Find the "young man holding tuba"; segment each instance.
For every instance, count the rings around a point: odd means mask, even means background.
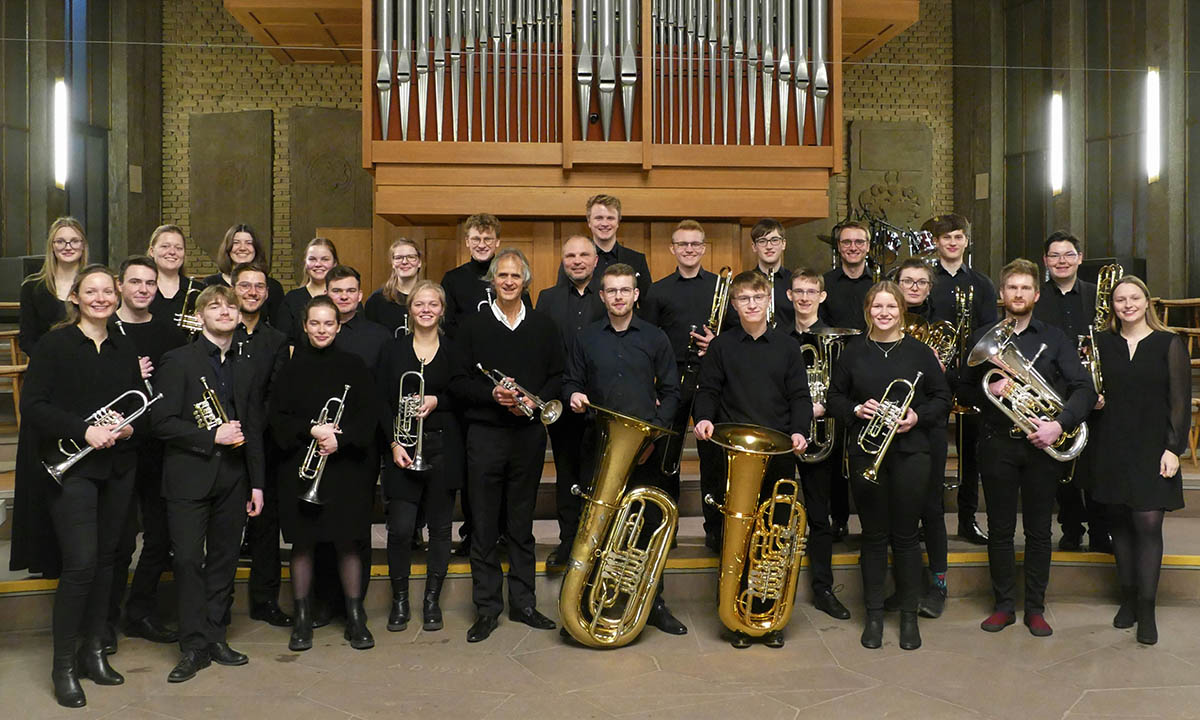
[[[989,528],[988,555],[996,609],[981,625],[983,630],[996,633],[1015,622],[1015,562],[1013,542],[1019,499],[1025,535],[1025,623],[1033,635],[1040,637],[1053,634],[1044,617],[1044,599],[1050,571],[1052,511],[1059,479],[1064,475],[1060,462],[1077,456],[1086,440],[1085,419],[1098,398],[1079,360],[1074,342],[1058,329],[1032,317],[1039,294],[1039,271],[1032,262],[1018,258],[1004,267],[1000,274],[1001,296],[1005,311],[1004,321],[978,330],[967,345],[972,349],[960,377],[959,397],[982,409],[983,429],[978,446]],[[1041,406],[1025,410],[1020,395],[1030,393],[1039,397]]]

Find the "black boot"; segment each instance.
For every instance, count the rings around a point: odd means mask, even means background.
[[[1115,628],[1124,629],[1133,627],[1137,621],[1137,595],[1136,586],[1121,586],[1120,590],[1121,594],[1121,603],[1117,612],[1112,621]]]
[[[393,598],[387,624],[387,631],[396,632],[405,630],[411,617],[411,613],[409,597],[408,581],[406,577],[404,580],[392,579]]]
[[[346,628],[344,634],[344,638],[349,641],[352,648],[359,650],[372,648],[375,644],[374,638],[367,627],[367,618],[361,598],[352,598],[346,597]]]
[[[70,708],[82,707],[86,705],[86,697],[80,684],[74,655],[69,654],[64,655],[56,655],[53,661],[51,678],[55,697],[59,705]]]
[[[423,630],[428,631],[436,631],[443,628],[443,617],[439,602],[444,576],[434,575],[428,575],[423,600]]]
[[[1155,599],[1149,599],[1139,598],[1137,602],[1137,625],[1136,638],[1139,643],[1150,645],[1157,644],[1158,636],[1155,614]]]
[[[313,642],[313,624],[311,598],[295,598],[294,607],[293,626],[288,645],[289,650],[296,651],[303,651],[311,649]]]
[[[109,665],[104,648],[104,641],[102,637],[90,636],[84,642],[83,646],[79,649],[77,663],[78,677],[83,678],[89,678],[99,685],[121,685],[126,680]]]
[[[899,646],[905,650],[914,650],[920,647],[922,643],[919,631],[917,612],[907,611],[901,611],[900,616],[900,635]]]
[[[882,646],[883,624],[883,610],[867,610],[866,624],[861,637],[861,643],[863,647],[870,649],[877,649]]]

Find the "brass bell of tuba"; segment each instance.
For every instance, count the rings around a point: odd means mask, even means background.
[[[986,372],[981,382],[984,395],[1012,421],[1017,429],[1027,434],[1037,430],[1032,419],[1045,420],[1058,416],[1064,410],[1064,401],[1034,367],[1037,357],[1027,360],[1013,341],[1015,320],[1010,319],[1000,323],[977,342],[967,361],[971,367],[990,361],[996,366]],[[1054,459],[1063,462],[1076,458],[1087,444],[1088,430],[1086,423],[1080,423],[1075,429],[1062,433],[1055,443],[1043,449]],[[997,379],[1006,379],[1010,382],[1000,397],[992,395],[988,386]],[[1062,449],[1069,441],[1071,446]],[[1045,349],[1044,344],[1038,354]]]
[[[597,464],[590,494],[573,485],[572,492],[586,501],[560,592],[559,607],[563,627],[578,643],[595,648],[623,647],[638,636],[646,623],[677,527],[678,511],[671,497],[657,488],[641,487],[625,492],[626,484],[640,456],[649,444],[672,431],[592,404],[598,429]],[[645,531],[649,507],[657,506],[661,517],[653,531]]]
[[[786,627],[792,613],[804,549],[807,518],[797,483],[791,478],[778,478],[765,502],[759,503],[760,491],[771,456],[792,452],[792,439],[780,432],[756,425],[724,423],[715,425],[711,440],[726,450],[727,482],[724,503],[719,505],[711,495],[705,496],[705,502],[718,508],[724,516],[718,607],[720,619],[727,628],[754,637]]]

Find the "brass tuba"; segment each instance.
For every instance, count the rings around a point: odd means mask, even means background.
[[[987,370],[981,382],[984,395],[1015,423],[1016,428],[1027,434],[1036,431],[1033,419],[1044,420],[1058,416],[1064,409],[1063,400],[1034,367],[1037,357],[1027,360],[1013,341],[1015,320],[1010,319],[1000,323],[981,338],[970,353],[967,365],[974,366],[990,361],[998,367]],[[1086,423],[1081,423],[1076,428],[1061,435],[1053,445],[1047,447],[1043,450],[1057,461],[1064,462],[1076,458],[1087,443],[1088,431]],[[997,379],[1009,379],[1008,386],[1000,397],[993,396],[987,387]],[[1061,449],[1069,440],[1071,444],[1067,449]],[[1046,348],[1044,344],[1038,354]]]
[[[827,393],[831,380],[831,369],[840,353],[842,338],[860,333],[857,329],[823,327],[808,330],[816,339],[816,344],[808,343],[801,344],[801,352],[805,359],[808,384],[812,402],[824,405],[827,399]],[[836,422],[829,414],[820,418],[813,418],[810,428],[809,447],[799,457],[802,462],[810,464],[821,462],[830,455],[836,438]]]
[[[727,482],[724,504],[720,504],[709,494],[704,502],[719,508],[724,517],[718,606],[720,619],[727,628],[755,637],[784,628],[790,620],[804,551],[807,518],[797,483],[791,477],[776,480],[769,498],[759,504],[760,490],[771,456],[789,453],[792,448],[792,439],[780,432],[756,425],[724,423],[715,426],[711,440],[726,450]],[[778,517],[786,512],[786,519]]]
[[[860,431],[857,442],[860,448],[866,453],[874,456],[874,462],[862,472],[864,480],[878,484],[878,473],[900,423],[909,410],[914,397],[916,385],[924,374],[919,370],[913,380],[898,378],[891,381],[885,390],[878,407],[866,426]],[[899,398],[894,397],[893,388],[905,394]]]
[[[598,648],[622,647],[637,637],[646,623],[677,527],[678,511],[671,497],[657,488],[639,487],[625,493],[626,483],[645,448],[656,439],[672,431],[592,404],[596,413],[598,462],[590,494],[573,485],[572,492],[586,501],[561,588],[559,602],[560,616],[566,632],[583,645]],[[641,547],[649,506],[658,506],[662,518]]]

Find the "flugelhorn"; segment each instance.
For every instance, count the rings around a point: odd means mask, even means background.
[[[919,370],[914,379],[897,378],[890,382],[879,401],[878,407],[866,426],[861,430],[858,439],[858,445],[865,453],[875,456],[872,464],[862,472],[862,476],[866,481],[878,484],[878,474],[886,454],[901,422],[907,413],[914,397],[916,385],[924,374]],[[905,393],[899,398],[893,397],[894,390]]]
[[[193,405],[193,416],[200,428],[208,430],[217,428],[222,424],[229,422],[228,416],[215,392],[208,385],[206,377],[202,375],[200,380],[204,389],[201,400]],[[244,440],[236,443],[230,447],[239,447],[244,444]]]
[[[816,338],[816,343],[805,343],[801,345],[801,352],[805,359],[808,384],[813,404],[825,404],[831,379],[831,368],[840,353],[842,338],[857,335],[860,331],[856,329],[824,327],[807,331]],[[828,415],[818,418],[814,417],[811,423],[808,448],[798,456],[802,462],[810,464],[821,462],[829,456],[835,443],[836,425],[834,418]]]
[[[151,398],[137,390],[128,390],[91,414],[86,420],[90,426],[112,426],[112,431],[117,432],[129,425],[146,412],[152,404],[163,397],[160,393]],[[90,445],[82,446],[70,439],[60,439],[57,444],[59,452],[68,457],[53,465],[43,462],[43,466],[60,486],[64,475],[72,467],[95,449]],[[140,406],[130,414],[123,416],[112,408],[130,395],[141,401]]]
[[[561,416],[563,408],[561,401],[554,399],[547,401],[542,400],[522,387],[513,380],[508,378],[498,370],[487,370],[477,362],[476,367],[497,386],[516,393],[527,398],[534,403],[540,412],[539,418],[544,425],[549,425],[555,422]],[[531,420],[534,415],[534,411],[518,399],[517,407]]]
[[[723,423],[715,426],[711,440],[726,450],[727,482],[724,503],[720,505],[710,494],[704,497],[705,502],[718,508],[724,517],[718,607],[720,619],[731,630],[755,637],[786,627],[792,613],[805,544],[806,514],[796,482],[790,477],[776,479],[768,498],[760,504],[760,493],[771,457],[792,451],[791,438],[777,431],[756,425]]]
[[[1026,434],[1035,432],[1037,428],[1033,420],[1051,420],[1064,410],[1064,403],[1060,396],[1035,368],[1034,363],[1046,346],[1042,345],[1032,360],[1027,360],[1014,342],[1015,318],[1000,323],[977,342],[967,361],[969,366],[977,366],[989,361],[996,366],[985,373],[981,381],[983,394],[1012,421],[1018,430]],[[1064,462],[1076,458],[1087,444],[1088,430],[1086,423],[1080,423],[1075,429],[1062,433],[1058,439],[1043,450],[1057,461]],[[999,398],[990,392],[989,385],[1000,378],[1010,381]]]
[[[314,437],[310,443],[305,457],[299,468],[298,475],[299,479],[311,482],[311,486],[297,497],[301,500],[318,506],[323,504],[319,497],[319,488],[328,457],[320,453],[318,440]],[[346,397],[351,386],[346,383],[341,397],[330,397],[323,406],[317,418],[313,422],[313,426],[331,423],[337,428],[343,413]],[[329,419],[332,411],[333,417]]]
[[[426,363],[421,361],[419,370],[405,372],[400,376],[398,409],[394,424],[394,441],[407,449],[416,447],[409,470],[420,472],[428,470],[430,466],[423,457],[423,429],[424,417],[420,417],[419,413],[424,401],[425,382],[423,372]],[[406,395],[404,391],[406,379],[415,376],[418,385],[416,393]]]
[[[188,278],[188,284],[184,296],[180,313],[175,313],[174,320],[179,328],[191,334],[195,334],[202,329],[202,325],[196,314],[196,301],[203,288],[194,288],[194,278]]]
[[[577,641],[589,647],[614,648],[628,644],[644,629],[676,530],[679,512],[670,496],[655,487],[639,487],[625,493],[626,484],[645,448],[657,438],[670,434],[670,430],[592,404],[598,429],[597,453],[598,463],[589,493],[575,485],[571,492],[584,498],[584,508],[560,592],[559,607],[564,629]],[[647,511],[653,506],[658,508],[659,521],[652,531],[646,531]]]

